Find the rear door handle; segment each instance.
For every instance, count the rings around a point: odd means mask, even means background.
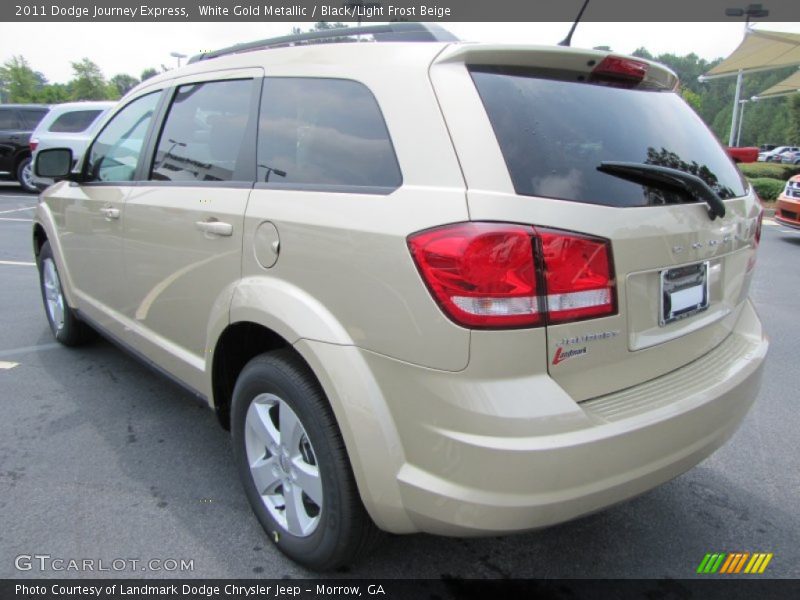
[[[104,207],[99,210],[107,220],[114,220],[119,219],[120,215],[120,210],[116,208],[110,207]]]
[[[223,222],[216,220],[205,220],[196,222],[197,229],[205,233],[220,236],[231,236],[233,232],[233,226],[229,223]]]

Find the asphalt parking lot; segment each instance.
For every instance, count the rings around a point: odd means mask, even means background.
[[[230,443],[211,411],[110,344],[100,341],[82,349],[66,349],[53,343],[42,308],[30,242],[30,216],[37,197],[22,194],[15,185],[0,185],[0,404],[0,578],[82,576],[77,572],[16,570],[15,556],[39,554],[68,559],[193,560],[193,571],[88,572],[84,576],[244,578],[314,576],[274,550],[252,514],[234,472]],[[462,540],[420,535],[389,538],[369,559],[339,575],[370,578],[509,577],[655,577],[690,578],[707,552],[770,552],[775,554],[764,576],[800,578],[800,396],[797,368],[800,351],[800,233],[766,222],[752,295],[772,341],[759,400],[732,441],[698,467],[660,488],[598,514],[541,531],[509,537]]]

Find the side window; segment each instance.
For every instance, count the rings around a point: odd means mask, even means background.
[[[144,139],[162,92],[155,92],[136,99],[127,105],[109,121],[93,143],[88,153],[85,172],[89,181],[114,182],[123,182],[132,181],[143,149]]]
[[[353,80],[313,78],[277,78],[265,78],[260,114],[258,148],[258,182],[290,187],[348,186],[372,188],[397,188],[403,180],[384,120],[375,98],[366,86]]]
[[[101,112],[100,110],[85,110],[81,111],[74,111],[65,113],[59,116],[50,126],[48,131],[53,132],[74,133],[83,132],[91,125]]]
[[[17,130],[19,127],[19,123],[17,118],[16,111],[8,109],[0,109],[0,129],[5,130]]]
[[[214,182],[240,180],[239,171],[245,169],[242,151],[250,110],[253,80],[228,80],[186,85],[179,87],[172,102],[160,135],[152,167],[150,179],[156,181]]]

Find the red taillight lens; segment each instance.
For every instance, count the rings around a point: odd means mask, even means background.
[[[622,57],[612,56],[607,56],[592,70],[590,78],[592,82],[604,82],[612,84],[635,85],[642,82],[646,76],[649,65],[644,62]]]
[[[556,231],[537,228],[537,233],[541,242],[547,293],[546,299],[547,303],[548,322],[557,323],[612,314],[616,311],[615,300],[615,286],[610,257],[610,245],[609,241]]]
[[[482,328],[521,327],[563,322],[613,314],[617,309],[609,241],[572,233],[512,224],[486,223],[462,223],[429,230],[410,236],[408,242],[413,257],[427,285],[448,316],[462,326]]]
[[[472,327],[506,327],[536,325],[541,321],[536,288],[536,277],[530,228],[517,225],[504,225],[488,223],[464,223],[430,230],[411,236],[408,243],[419,270],[432,293],[448,315],[459,324]]]
[[[29,141],[29,148],[31,152],[35,151],[38,146],[38,142],[39,143],[37,139],[33,139]]]

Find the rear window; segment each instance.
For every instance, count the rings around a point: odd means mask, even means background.
[[[100,114],[102,110],[82,110],[80,111],[68,112],[61,115],[50,125],[48,131],[60,133],[77,133],[85,131],[94,121]]]
[[[15,110],[7,109],[0,109],[0,129],[7,130],[15,130],[19,128],[19,124]]]
[[[46,108],[42,108],[40,109],[25,109],[21,111],[26,127],[31,130],[34,130],[39,123],[50,110]]]
[[[471,74],[487,112],[511,176],[517,194],[545,197],[612,206],[645,206],[686,202],[686,196],[633,183],[596,170],[602,161],[635,162],[678,169],[699,176],[723,199],[745,195],[746,187],[743,178],[703,122],[676,93],[612,87],[544,78],[528,69],[470,67]]]

